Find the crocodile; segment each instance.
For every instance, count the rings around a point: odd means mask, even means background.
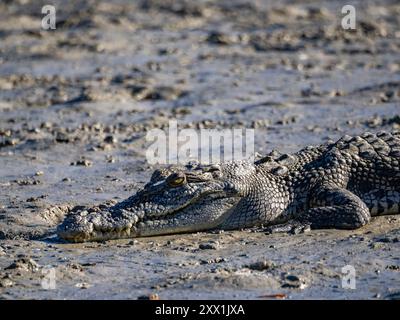
[[[293,154],[284,154],[274,151],[254,161],[239,160],[206,165],[193,162],[180,166],[163,167],[154,171],[149,182],[134,195],[116,204],[76,210],[67,215],[57,229],[58,236],[71,242],[99,241],[115,239],[217,230],[229,230],[249,228],[260,228],[268,233],[275,232],[297,233],[315,229],[356,229],[365,225],[375,216],[400,213],[400,131],[376,133],[367,132],[357,136],[344,136],[335,142],[331,141],[318,146],[308,146]]]

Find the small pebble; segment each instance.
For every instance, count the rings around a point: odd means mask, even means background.
[[[159,294],[151,294],[147,295],[143,295],[138,297],[138,300],[160,300],[160,299],[158,295]]]
[[[86,289],[90,288],[90,284],[83,282],[75,284],[76,287],[82,289]]]
[[[199,244],[199,249],[204,250],[208,250],[208,249],[212,250],[216,250],[220,247],[218,242],[216,241],[209,241],[211,242],[203,243]]]

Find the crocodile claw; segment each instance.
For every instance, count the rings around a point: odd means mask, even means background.
[[[266,234],[282,233],[286,233],[294,235],[297,234],[308,232],[312,229],[311,228],[309,224],[296,221],[292,221],[286,223],[268,226],[264,230]]]

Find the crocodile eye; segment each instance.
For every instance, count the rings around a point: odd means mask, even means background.
[[[186,178],[185,175],[175,174],[174,174],[170,176],[167,181],[170,186],[175,187],[179,186],[185,183],[186,182]]]

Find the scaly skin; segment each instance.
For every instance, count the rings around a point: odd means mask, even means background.
[[[387,214],[398,214],[400,202],[400,132],[389,133],[381,132],[376,134],[368,133],[356,137],[344,136],[335,143],[330,143],[316,147],[307,147],[292,155],[273,153],[253,163],[244,161],[228,162],[206,166],[191,163],[184,167],[173,167],[156,170],[147,184],[135,195],[113,206],[79,211],[70,214],[58,228],[58,236],[72,242],[92,241],[201,231],[215,229],[237,229],[265,225],[270,232],[281,231],[297,232],[309,227],[313,229],[324,228],[353,229],[366,225],[372,216]]]

